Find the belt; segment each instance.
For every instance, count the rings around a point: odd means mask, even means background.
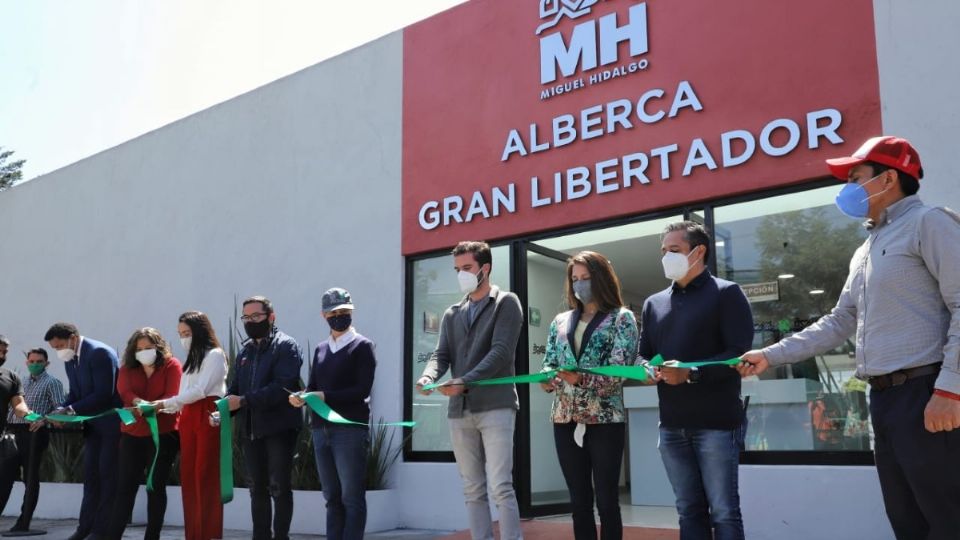
[[[873,390],[877,391],[904,384],[907,380],[918,377],[938,373],[943,362],[938,363],[900,370],[884,375],[867,377],[867,381]]]

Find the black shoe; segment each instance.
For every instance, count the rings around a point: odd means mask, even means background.
[[[69,540],[85,540],[89,535],[89,531],[82,531],[78,529],[66,539]]]

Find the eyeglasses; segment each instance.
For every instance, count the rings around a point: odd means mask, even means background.
[[[259,312],[248,315],[244,315],[240,317],[240,320],[245,323],[246,322],[261,322],[267,318],[269,314],[262,312]]]

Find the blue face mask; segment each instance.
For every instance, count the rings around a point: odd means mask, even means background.
[[[572,282],[572,288],[576,297],[581,303],[585,305],[589,303],[593,300],[591,282],[588,278]]]
[[[846,215],[852,218],[861,219],[867,217],[869,210],[869,199],[881,195],[883,192],[870,196],[863,186],[881,176],[878,175],[868,180],[862,184],[855,182],[849,182],[843,186],[835,200],[837,207]]]

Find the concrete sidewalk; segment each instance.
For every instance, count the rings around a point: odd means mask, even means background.
[[[70,536],[76,528],[77,524],[76,520],[57,520],[35,519],[32,524],[32,530],[46,530],[46,535],[22,538],[35,538],[45,540],[64,540]],[[451,534],[452,531],[398,530],[367,534],[365,538],[380,540],[433,540]],[[161,535],[161,540],[182,540],[184,536],[183,527],[165,526]],[[129,526],[122,538],[132,540],[138,540],[143,538],[144,530],[144,524]],[[224,530],[224,540],[246,540],[250,538],[250,531]],[[0,523],[0,534],[6,533],[15,522],[15,518],[1,518]],[[290,536],[291,540],[304,540],[325,538],[320,535],[311,535],[295,534]]]

